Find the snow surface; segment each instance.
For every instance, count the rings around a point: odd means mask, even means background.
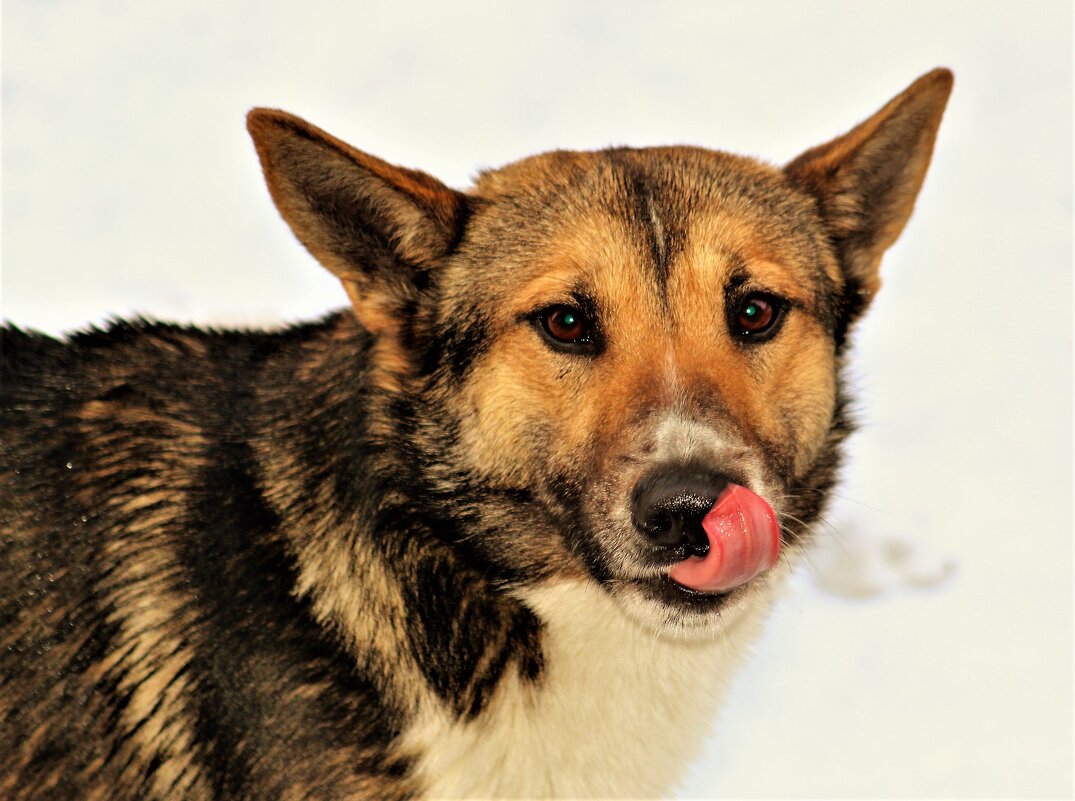
[[[1072,11],[1069,2],[641,2],[285,3],[22,1],[3,6],[3,173],[2,314],[11,321],[53,332],[136,312],[176,321],[254,324],[307,318],[345,303],[337,284],[295,243],[269,203],[242,121],[248,107],[266,104],[292,110],[370,152],[463,186],[477,169],[555,147],[694,143],[784,161],[865,118],[918,75],[939,64],[955,69],[956,86],[917,212],[884,264],[885,288],[856,336],[852,372],[863,429],[851,442],[846,478],[811,559],[801,565],[680,797],[1071,797],[1072,781]]]

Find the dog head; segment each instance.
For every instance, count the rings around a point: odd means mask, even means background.
[[[722,604],[761,585],[772,558],[750,557],[740,585],[712,587],[674,579],[676,565],[707,559],[717,543],[707,518],[736,487],[752,511],[735,505],[739,538],[764,540],[747,517],[772,507],[786,548],[800,543],[834,480],[840,443],[848,431],[838,374],[846,333],[878,290],[880,258],[904,227],[924,177],[953,78],[938,69],[921,78],[861,125],[779,168],[716,151],[685,147],[547,153],[481,174],[470,191],[456,192],[424,173],[388,165],[283,112],[257,109],[247,119],[274,201],[302,243],[343,282],[358,320],[372,335],[371,368],[375,384],[404,416],[422,493],[437,499],[446,516],[466,516],[464,549],[495,577],[519,586],[566,574],[598,581],[638,619],[661,630],[712,632]]]

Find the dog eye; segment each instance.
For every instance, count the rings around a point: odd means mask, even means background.
[[[786,305],[781,299],[766,293],[754,292],[745,296],[734,305],[729,322],[733,334],[744,341],[757,342],[767,340],[774,336],[783,317]]]
[[[565,344],[589,344],[592,326],[585,313],[574,307],[562,305],[552,307],[542,312],[539,318],[545,332],[551,338],[557,342]]]

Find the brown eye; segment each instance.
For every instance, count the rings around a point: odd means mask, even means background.
[[[541,320],[545,331],[555,341],[566,344],[584,343],[588,342],[591,326],[585,314],[577,308],[566,306],[557,306],[550,309],[542,315]]]
[[[596,306],[587,297],[579,300],[578,305],[560,304],[551,305],[531,314],[526,318],[540,335],[546,345],[552,350],[566,355],[596,357],[601,353],[603,346],[601,333],[594,311],[589,311]]]
[[[774,296],[757,292],[746,295],[738,302],[730,321],[733,333],[741,339],[752,341],[763,341],[771,337],[776,331],[784,310],[784,302]]]

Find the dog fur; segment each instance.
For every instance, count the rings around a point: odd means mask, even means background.
[[[833,484],[850,422],[839,377],[848,330],[878,291],[880,257],[903,230],[924,177],[953,77],[941,68],[925,75],[866,122],[780,168],[715,151],[684,147],[546,153],[482,174],[466,193],[372,157],[281,111],[254,109],[247,120],[274,202],[300,240],[342,282],[352,306],[321,321],[273,332],[208,331],[138,320],[57,339],[5,326],[0,389],[0,795],[22,799],[393,799],[479,797],[651,797],[667,793],[699,749],[727,678],[746,650],[788,565],[804,545]],[[779,515],[787,560],[737,590],[722,594],[692,593],[667,579],[669,565],[631,523],[631,493],[646,474],[683,463],[717,471],[767,498]],[[781,313],[770,338],[752,340],[735,326],[736,310],[761,292]],[[550,310],[567,307],[591,325],[586,338],[566,343],[551,333]]]

